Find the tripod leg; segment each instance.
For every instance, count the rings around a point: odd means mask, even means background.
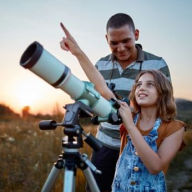
[[[49,175],[41,191],[42,192],[50,192],[57,177],[59,173],[60,169],[59,169],[54,166],[53,166]]]
[[[89,167],[87,167],[87,168],[83,170],[85,176],[88,183],[89,187],[91,191],[92,192],[100,192],[100,191],[94,177],[93,176],[93,175]]]
[[[73,170],[69,170],[66,168],[65,167],[64,181],[63,192],[75,192],[75,177],[74,172]]]

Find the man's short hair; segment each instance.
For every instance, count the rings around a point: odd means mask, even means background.
[[[106,27],[106,31],[108,31],[109,28],[119,28],[125,25],[128,25],[134,32],[135,30],[135,26],[132,18],[128,15],[124,13],[118,13],[110,17],[107,23]]]

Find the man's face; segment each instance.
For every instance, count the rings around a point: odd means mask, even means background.
[[[109,28],[106,36],[107,40],[113,54],[117,59],[119,61],[123,61],[130,60],[134,57],[136,53],[135,42],[138,38],[139,34],[139,31],[137,30],[133,31],[128,25],[125,25],[119,28]]]

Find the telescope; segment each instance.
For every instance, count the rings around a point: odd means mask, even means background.
[[[89,82],[82,81],[72,74],[70,68],[65,65],[46,50],[45,50],[41,44],[36,41],[29,45],[22,55],[20,61],[20,65],[34,73],[41,78],[54,87],[59,88],[68,94],[73,100],[81,102],[91,108],[93,112],[96,117],[95,119],[95,123],[106,121],[115,124],[121,124],[121,119],[118,114],[118,108],[119,106],[116,100],[111,100],[109,101],[104,98],[94,89],[94,85]]]

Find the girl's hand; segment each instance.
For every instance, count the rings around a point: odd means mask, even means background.
[[[119,111],[121,117],[126,128],[128,130],[132,128],[134,124],[132,116],[131,109],[127,104],[126,102],[119,102],[120,106]]]

